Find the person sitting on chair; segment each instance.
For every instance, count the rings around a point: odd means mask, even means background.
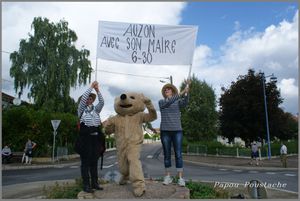
[[[9,163],[11,158],[12,158],[12,153],[10,147],[8,145],[4,145],[6,146],[2,149],[2,159],[3,163]]]

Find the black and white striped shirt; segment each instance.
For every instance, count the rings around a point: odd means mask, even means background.
[[[180,131],[182,130],[181,121],[181,114],[180,109],[181,107],[185,107],[188,103],[188,95],[181,97],[179,95],[175,95],[169,98],[159,100],[159,106],[161,114],[161,119],[160,130],[163,131]]]
[[[100,115],[99,114],[101,111],[104,105],[104,101],[100,91],[97,93],[99,102],[96,106],[90,105],[92,106],[87,106],[86,102],[93,88],[89,88],[82,96],[78,107],[78,117],[80,117],[80,123],[84,122],[86,126],[99,126],[101,123]]]

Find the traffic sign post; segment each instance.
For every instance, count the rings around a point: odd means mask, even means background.
[[[54,162],[54,158],[55,144],[55,138],[57,134],[57,133],[56,131],[61,121],[62,120],[51,120],[51,124],[52,124],[54,130],[53,133],[53,147],[52,158],[52,162]]]

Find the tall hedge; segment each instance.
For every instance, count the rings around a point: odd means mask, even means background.
[[[63,146],[72,147],[72,145],[75,140],[78,133],[76,125],[78,119],[76,115],[67,113],[55,113],[47,112],[43,110],[35,110],[29,106],[21,106],[17,107],[13,106],[2,111],[2,144],[10,144],[12,151],[17,152],[23,152],[25,144],[28,138],[37,143],[37,146],[34,152],[34,155],[39,156],[51,156],[52,152],[53,140],[53,130],[52,125],[50,121],[55,119],[62,120],[57,130],[56,141],[56,146]],[[72,148],[70,151],[72,152]]]

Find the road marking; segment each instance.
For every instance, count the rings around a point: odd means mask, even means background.
[[[55,168],[64,168],[64,166],[62,165],[57,165],[59,166],[55,166]]]
[[[148,155],[147,158],[153,158],[153,156],[152,155]]]
[[[218,169],[221,171],[227,171],[227,169]]]
[[[117,157],[113,155],[108,157],[106,158],[108,159],[112,159]]]
[[[286,176],[297,176],[294,174],[283,174]]]
[[[106,169],[114,166],[114,164],[110,164],[112,165],[104,166],[103,164],[103,168]]]
[[[235,172],[242,172],[242,170],[232,170]]]
[[[258,173],[258,171],[249,171],[249,173]]]
[[[70,168],[75,169],[79,168],[79,166],[70,166]]]
[[[273,175],[277,173],[274,172],[266,172],[266,174]]]

